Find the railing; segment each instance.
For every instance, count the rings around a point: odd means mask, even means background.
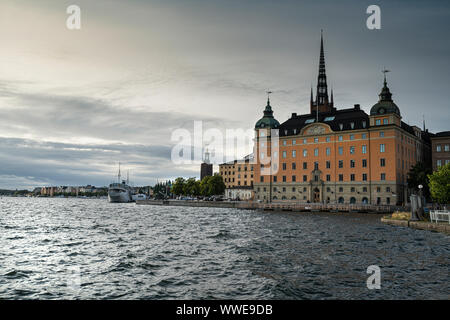
[[[442,221],[449,222],[450,225],[450,211],[446,210],[431,210],[430,213],[430,219],[432,223],[434,219],[435,224],[436,223],[439,221]]]
[[[293,211],[318,211],[351,212],[377,212],[384,213],[393,212],[395,208],[393,206],[383,205],[357,204],[334,204],[312,203],[286,202],[259,203],[257,202],[242,202],[236,204],[236,207],[241,208],[252,209],[273,210],[277,210],[284,211],[282,210]]]

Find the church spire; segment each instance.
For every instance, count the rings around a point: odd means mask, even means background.
[[[323,38],[323,30],[321,30],[321,42],[320,47],[319,68],[317,86],[316,96],[316,100],[311,102],[311,114],[317,109],[321,112],[329,112],[334,110],[333,103],[329,101],[327,83],[325,64],[325,60]]]

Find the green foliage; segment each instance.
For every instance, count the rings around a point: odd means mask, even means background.
[[[183,195],[189,195],[196,196],[200,195],[200,183],[198,180],[197,182],[195,178],[189,178],[185,183],[183,189]]]
[[[444,166],[440,167],[439,169],[428,176],[430,183],[430,189],[432,198],[442,204],[446,204],[450,203],[450,162]]]
[[[178,195],[183,195],[185,190],[185,179],[181,177],[180,177],[176,179],[172,186],[171,191],[173,194]]]
[[[418,185],[423,185],[423,196],[429,199],[430,195],[428,175],[432,173],[432,168],[427,166],[423,162],[419,162],[410,169],[407,177],[408,187],[418,191]]]
[[[203,179],[200,184],[200,190],[201,194],[205,196],[220,195],[224,193],[225,189],[225,185],[222,178],[219,174],[215,174],[212,176],[208,176]]]

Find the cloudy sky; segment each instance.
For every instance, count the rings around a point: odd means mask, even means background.
[[[276,118],[282,123],[293,112],[308,113],[310,88],[317,80],[320,29],[324,30],[328,83],[333,89],[337,108],[349,108],[358,102],[367,113],[376,100],[382,84],[381,70],[385,67],[393,71],[388,76],[389,85],[405,122],[421,126],[423,114],[429,129],[433,132],[449,130],[450,68],[450,46],[448,38],[450,7],[448,1],[388,1],[194,0],[69,0],[2,0],[0,6],[0,188],[30,188],[43,185],[108,185],[115,177],[119,160],[124,170],[130,169],[131,180],[137,185],[153,184],[158,179],[199,175],[198,165],[175,165],[170,161],[172,132],[178,128],[193,130],[193,121],[202,120],[204,128],[233,129],[251,129],[262,114],[268,89],[273,91],[271,99]],[[73,3],[81,7],[81,30],[68,30],[66,8]],[[377,3],[381,9],[381,30],[368,30],[366,8]]]

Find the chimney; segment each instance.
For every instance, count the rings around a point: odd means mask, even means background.
[[[360,104],[355,104],[354,107],[355,110],[360,110]]]
[[[292,118],[293,118],[297,117],[297,113],[292,113],[291,119]]]

